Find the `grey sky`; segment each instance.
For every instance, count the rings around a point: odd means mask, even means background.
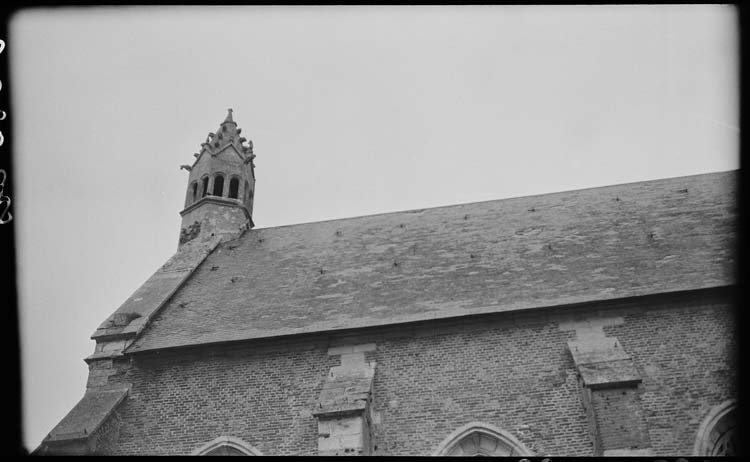
[[[216,129],[231,106],[242,133],[255,144],[257,183],[254,220],[259,228],[279,225],[518,196],[738,168],[738,54],[735,10],[729,6],[684,6],[484,7],[237,7],[85,8],[24,11],[12,19],[6,51],[10,55],[17,188],[13,212],[17,234],[26,444],[32,450],[83,395],[88,369],[82,359],[94,351],[90,333],[176,250],[187,175],[178,165],[192,162],[208,132]]]

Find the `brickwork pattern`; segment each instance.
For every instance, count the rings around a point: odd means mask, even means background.
[[[327,343],[309,347],[300,347],[289,351],[265,348],[256,348],[205,354],[195,354],[161,360],[139,362],[124,379],[137,385],[121,408],[122,421],[119,444],[114,454],[187,454],[219,436],[229,436],[241,439],[267,455],[316,455],[318,438],[317,423],[311,414],[329,369],[336,364],[336,360],[327,355]]]
[[[603,328],[608,335],[616,336],[639,368],[643,381],[638,387],[643,404],[651,443],[655,455],[691,455],[699,425],[713,407],[728,399],[736,398],[737,351],[734,314],[732,309],[716,304],[704,305],[696,302],[679,309],[660,311],[650,310],[645,314],[626,315],[624,324]]]
[[[116,411],[110,415],[108,419],[91,437],[89,444],[90,449],[94,454],[101,455],[106,455],[116,452],[119,439],[119,432],[121,423],[121,419],[118,412]]]
[[[649,447],[648,434],[637,388],[614,388],[596,390],[592,392],[592,404],[595,412],[596,420],[602,451],[613,449],[644,449]]]
[[[511,433],[536,454],[590,455],[591,445],[587,437],[585,415],[579,398],[574,365],[564,346],[569,337],[545,319],[517,318],[494,322],[421,330],[393,338],[379,346],[376,358],[378,365],[374,383],[375,406],[381,413],[380,425],[376,425],[374,438],[377,455],[427,455],[432,453],[442,440],[457,428],[473,421],[488,423]]]
[[[538,455],[592,455],[593,449],[573,362],[566,345],[575,333],[560,331],[555,313],[499,314],[481,319],[426,323],[422,326],[360,330],[356,343],[375,343],[378,349],[366,352],[366,361],[376,361],[372,418],[374,455],[430,455],[453,430],[476,420],[506,430]],[[129,396],[119,409],[119,434],[108,447],[115,454],[186,454],[221,435],[240,438],[268,455],[316,455],[318,430],[313,411],[330,368],[340,365],[338,356],[328,356],[328,347],[338,339],[323,334],[310,340],[278,345],[207,348],[174,356],[166,354],[135,357],[129,373],[112,377],[134,384]],[[639,391],[651,443],[656,454],[690,454],[699,423],[712,406],[733,396],[732,311],[726,303],[663,302],[660,307],[621,309],[625,323],[604,328],[608,335],[617,337],[634,360],[643,378]]]

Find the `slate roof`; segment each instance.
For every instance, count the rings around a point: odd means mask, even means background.
[[[118,404],[124,399],[128,392],[127,388],[107,390],[87,390],[84,396],[76,405],[58,424],[45,439],[43,443],[74,439],[83,439],[87,438],[98,429]]]
[[[253,230],[234,241],[222,243],[208,256],[127,351],[132,352],[182,346],[381,325],[483,313],[509,311],[735,284],[735,232],[737,172],[723,172],[557,193]]]

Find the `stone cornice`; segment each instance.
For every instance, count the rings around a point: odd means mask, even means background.
[[[203,205],[209,203],[229,207],[241,208],[244,212],[247,219],[251,221],[251,216],[247,208],[241,200],[217,196],[207,195],[183,209],[180,213],[181,217]]]

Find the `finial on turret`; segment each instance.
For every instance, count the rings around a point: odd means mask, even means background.
[[[224,121],[224,123],[229,123],[227,122],[234,123],[232,116],[233,109],[229,108],[228,111],[228,113]]]

